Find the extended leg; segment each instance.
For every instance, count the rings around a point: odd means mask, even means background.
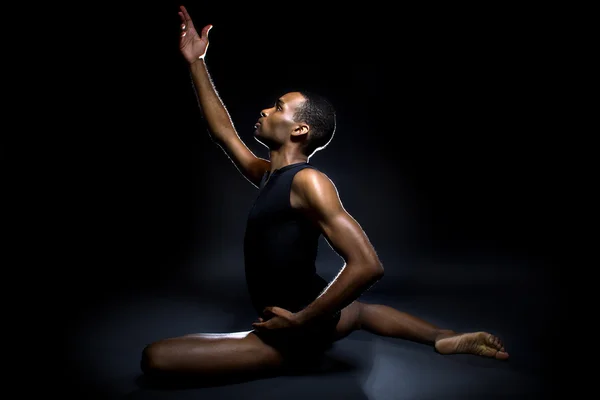
[[[499,338],[486,332],[457,333],[451,330],[443,329],[412,315],[382,304],[370,304],[361,302],[358,325],[360,329],[382,336],[400,338],[433,345],[439,353],[444,354],[466,353],[501,359],[508,359],[508,354]]]

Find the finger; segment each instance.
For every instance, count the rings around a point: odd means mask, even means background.
[[[273,314],[272,309],[274,308],[270,306],[268,307],[266,307],[263,311],[263,315]]]
[[[186,21],[191,21],[191,18],[186,8],[182,5],[181,7],[180,5],[181,12],[182,12],[184,17]]]
[[[185,18],[182,12],[178,12],[179,15],[181,20],[181,26],[180,24],[181,33],[181,37],[184,37],[186,34],[189,27],[188,22]]]
[[[264,324],[266,323],[256,323],[256,322],[252,324],[253,328],[258,329],[256,330],[260,330],[264,328]]]

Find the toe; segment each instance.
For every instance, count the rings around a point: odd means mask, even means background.
[[[501,340],[496,336],[490,334],[490,339],[489,341],[494,348],[498,349],[498,350],[503,348],[503,345]]]

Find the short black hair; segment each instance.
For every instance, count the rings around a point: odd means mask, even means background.
[[[300,122],[306,122],[310,127],[310,132],[303,151],[309,157],[317,151],[326,147],[333,137],[336,129],[336,114],[333,105],[323,96],[308,90],[303,90],[299,93],[306,99],[304,103],[298,107],[294,115],[294,120]]]

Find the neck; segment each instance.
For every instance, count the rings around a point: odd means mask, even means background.
[[[300,153],[285,152],[278,150],[271,150],[269,158],[271,163],[271,172],[277,169],[280,169],[285,166],[292,164],[308,161],[308,157]]]

